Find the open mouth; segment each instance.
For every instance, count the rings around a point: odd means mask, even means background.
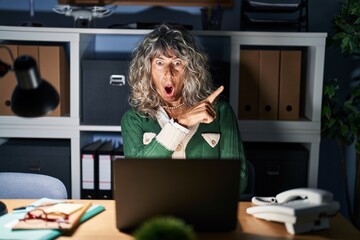
[[[165,86],[165,91],[167,94],[171,94],[173,91],[173,87],[171,86],[167,86],[166,88]]]

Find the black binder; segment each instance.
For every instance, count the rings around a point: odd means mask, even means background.
[[[119,146],[113,149],[113,151],[112,156],[113,160],[120,158],[124,158],[124,155],[123,146],[121,143]]]
[[[100,199],[112,199],[112,159],[113,145],[111,141],[104,143],[98,150],[96,159],[98,163],[98,167],[97,169],[98,173],[97,190],[98,190],[97,194],[97,198]]]
[[[98,140],[87,145],[81,148],[81,199],[97,199],[97,193],[98,169],[97,153],[98,149],[103,145],[102,141]]]

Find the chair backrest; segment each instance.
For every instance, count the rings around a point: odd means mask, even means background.
[[[58,179],[54,177],[46,175],[29,173],[9,172],[0,172],[0,199],[37,199],[47,197],[45,198],[60,199],[67,199],[68,197],[67,191],[65,185]]]

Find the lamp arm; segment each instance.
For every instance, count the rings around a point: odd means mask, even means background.
[[[11,62],[15,62],[13,61],[15,60],[13,55],[9,47],[1,45],[0,44],[0,48],[3,48],[7,50],[11,58]]]
[[[12,66],[6,63],[0,59],[0,77],[2,77],[6,75],[10,70],[13,71]],[[13,54],[12,53],[9,47],[0,45],[0,49],[2,48],[6,49],[9,54],[11,58],[11,62],[15,61],[14,60]]]

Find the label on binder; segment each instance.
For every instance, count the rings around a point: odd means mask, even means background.
[[[99,189],[102,190],[111,190],[111,155],[99,155]]]
[[[83,154],[82,157],[82,188],[85,189],[93,189],[95,188],[94,183],[94,155],[90,154]]]

